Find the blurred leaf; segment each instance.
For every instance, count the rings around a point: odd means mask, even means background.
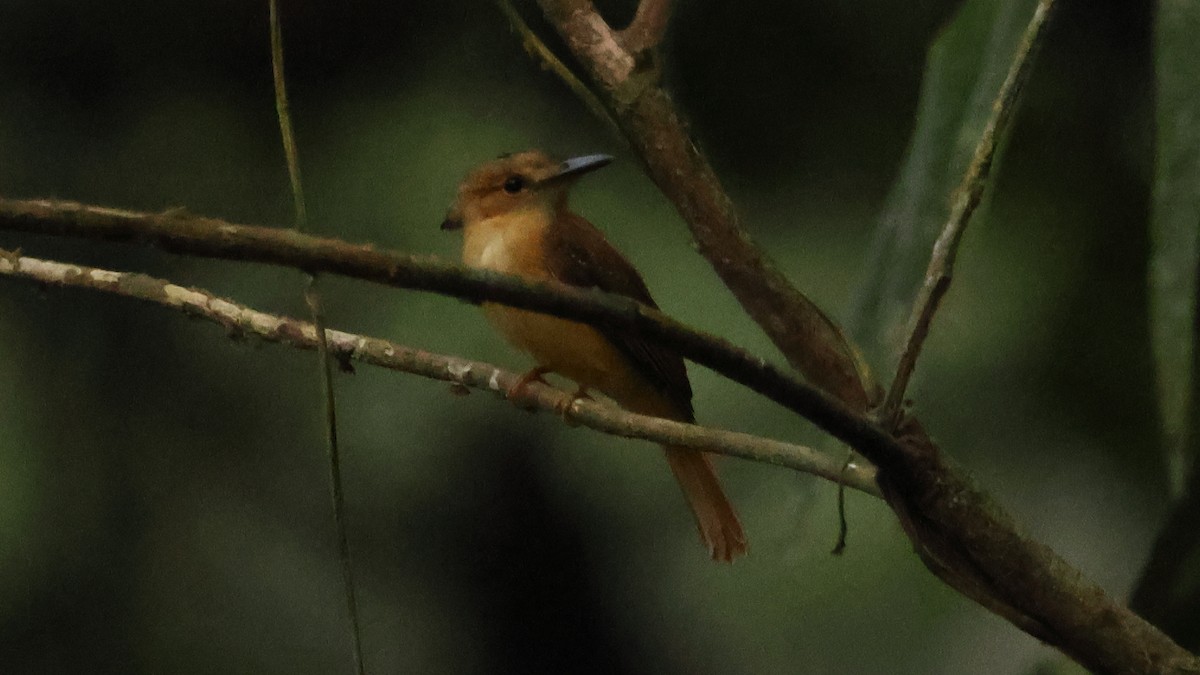
[[[1192,435],[1200,437],[1200,396],[1195,392],[1200,383],[1200,366],[1196,352],[1198,336],[1197,295],[1200,284],[1200,112],[1200,50],[1196,49],[1195,38],[1200,32],[1200,5],[1192,0],[1164,0],[1160,3],[1157,24],[1157,157],[1151,230],[1152,246],[1150,273],[1152,331],[1162,420],[1167,442],[1173,488],[1178,492],[1189,461],[1189,423]],[[1190,452],[1194,454],[1200,439],[1192,438]]]
[[[968,0],[928,51],[915,127],[902,165],[885,204],[870,254],[869,275],[856,299],[851,321],[851,331],[875,363],[885,354],[890,357],[901,345],[909,307],[921,282],[930,251],[949,213],[949,198],[967,166],[1026,23],[1036,4],[1031,0],[1004,2],[996,0]]]

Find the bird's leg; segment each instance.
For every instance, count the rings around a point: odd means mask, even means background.
[[[573,422],[568,418],[568,414],[576,401],[583,399],[592,400],[586,385],[580,384],[574,393],[568,398],[561,401],[555,406],[555,410],[563,420],[563,421],[572,426],[577,426],[577,423]]]
[[[506,391],[506,400],[515,401],[525,396],[525,390],[530,383],[537,382],[544,384],[549,384],[543,377],[543,375],[553,372],[550,368],[538,365],[521,376],[515,384]]]

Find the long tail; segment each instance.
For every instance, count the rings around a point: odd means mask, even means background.
[[[709,549],[713,559],[728,562],[747,552],[746,538],[740,522],[720,484],[709,454],[686,448],[663,446],[671,469],[680,485],[692,511],[703,542]]]

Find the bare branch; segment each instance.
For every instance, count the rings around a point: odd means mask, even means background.
[[[992,106],[992,113],[977,144],[973,157],[956,191],[949,217],[933,248],[924,283],[915,302],[909,322],[907,343],[898,364],[896,374],[884,403],[882,417],[892,425],[898,424],[904,396],[934,316],[951,282],[956,255],[965,229],[982,199],[1000,139],[1009,126],[1032,67],[1033,60],[1055,0],[1040,0],[1017,49],[1007,75]]]
[[[1170,671],[1200,668],[1200,662],[1146,622],[1114,602],[1049,549],[1020,535],[1002,512],[947,464],[921,426],[911,418],[899,429],[903,452],[854,446],[880,468],[878,483],[927,567],[949,585],[1033,635],[1052,644],[1093,670],[1120,672]],[[799,372],[858,412],[876,403],[876,393],[853,347],[834,323],[792,286],[742,228],[731,203],[707,161],[688,136],[672,101],[659,85],[657,63],[630,53],[588,0],[538,0],[545,13],[598,86],[657,185],[675,205],[690,229],[698,248],[742,305]],[[1051,1],[1042,0],[1038,22]]]
[[[665,316],[620,297],[523,282],[514,277],[484,273],[281,230],[240,226],[197,217],[141,214],[70,204],[0,200],[0,229],[151,243],[166,249],[207,256],[283,264],[311,271],[327,271],[402,287],[429,290],[459,297],[490,300],[595,324],[622,327],[667,345],[803,415],[851,446],[880,467],[876,481],[926,565],[949,585],[1026,631],[1059,648],[1093,670],[1119,672],[1172,671],[1200,667],[1200,662],[1134,613],[1116,603],[1050,549],[1023,536],[994,504],[947,464],[928,436],[911,419],[898,440],[837,400],[785,374],[724,341],[687,328]],[[432,366],[383,343],[330,332],[331,352],[359,358],[378,349],[410,360],[415,372]],[[496,374],[497,388],[513,384],[495,371],[473,372],[474,364],[455,361],[469,371],[452,379],[476,385]],[[305,336],[300,322],[268,326],[287,340]],[[447,364],[441,361],[430,376],[448,380]],[[687,425],[656,421],[680,432]],[[572,411],[586,413],[588,402],[580,402]],[[188,290],[175,287],[164,295],[186,294]],[[15,257],[0,266],[16,270]],[[676,439],[672,443],[707,446]],[[228,325],[237,327],[237,311]]]
[[[297,229],[302,231],[307,228],[307,213],[302,184],[297,145],[295,141],[291,123],[290,108],[286,88],[284,72],[284,56],[277,0],[268,0],[272,69],[276,109],[294,203],[294,207]],[[361,664],[358,670],[361,673]]]
[[[636,56],[641,53],[654,49],[660,44],[665,34],[669,21],[672,8],[672,0],[641,0],[636,11],[634,18],[628,26],[617,33],[618,39],[627,51]]]
[[[310,311],[317,340],[317,353],[324,408],[330,496],[348,617],[353,661],[357,675],[365,675],[360,620],[344,502],[343,486],[340,467],[341,461],[336,413],[337,409],[331,362],[326,338],[316,275],[311,275],[305,293],[305,299]],[[299,231],[307,230],[307,213],[297,147],[291,122],[285,75],[283,40],[277,0],[268,0],[272,70],[276,109],[294,203],[295,229]]]
[[[546,283],[530,283],[517,277],[468,268],[427,257],[410,256],[298,233],[291,230],[241,225],[175,211],[153,214],[54,201],[0,200],[0,230],[148,244],[173,253],[287,266],[311,273],[325,272],[407,289],[428,291],[478,302],[488,300],[598,325],[636,331],[800,414],[857,449],[874,463],[879,457],[896,461],[906,450],[876,424],[820,390],[723,339],[692,329],[656,310],[622,296]]]
[[[341,454],[338,431],[336,398],[333,380],[333,361],[335,357],[331,352],[315,275],[311,275],[304,296],[311,315],[323,397],[329,486],[332,512],[336,533],[339,559],[349,620],[355,671],[358,675],[366,675],[362,646],[362,633],[351,549],[348,530],[341,466]]]
[[[698,248],[750,316],[758,323],[792,365],[811,381],[857,411],[864,411],[872,405],[874,392],[865,369],[838,326],[789,282],[743,228],[733,205],[708,162],[690,138],[671,99],[659,85],[657,64],[631,54],[587,0],[538,0],[546,14],[608,100],[633,148],[645,163],[650,176],[686,221]]]
[[[870,495],[881,496],[871,466],[853,465],[843,473],[843,462],[813,449],[743,433],[705,427],[630,413],[610,404],[576,397],[553,387],[534,382],[528,384],[521,402],[551,413],[566,409],[566,421],[612,435],[692,448],[777,465],[837,482]],[[0,274],[48,285],[101,291],[174,309],[222,326],[233,336],[252,335],[260,339],[308,350],[318,349],[317,332],[312,323],[260,312],[196,288],[186,288],[142,274],[111,271],[32,258],[0,250]],[[343,363],[354,361],[504,395],[520,379],[520,375],[487,363],[427,352],[380,339],[326,329],[329,356]]]

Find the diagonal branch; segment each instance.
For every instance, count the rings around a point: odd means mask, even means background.
[[[731,201],[706,158],[687,134],[681,115],[658,82],[659,72],[653,59],[640,59],[628,50],[588,0],[538,0],[544,12],[593,79],[651,177],[687,223],[697,247],[754,321],[759,324],[792,366],[812,382],[859,412],[869,409],[875,395],[865,369],[838,326],[788,281],[771,259],[745,231]]]
[[[908,338],[883,407],[883,418],[893,425],[898,423],[904,396],[934,316],[951,283],[957,252],[966,228],[980,203],[989,178],[1000,139],[1009,126],[1032,68],[1033,58],[1044,33],[1055,0],[1040,0],[1022,38],[1008,72],[992,106],[992,112],[977,144],[971,161],[954,195],[950,214],[942,232],[934,244],[924,281],[913,307],[907,330]]]
[[[1092,670],[1118,672],[1170,671],[1200,668],[1200,662],[1146,622],[1113,601],[1048,548],[1019,534],[1004,514],[945,461],[920,424],[910,419],[899,426],[903,452],[875,454],[880,448],[851,444],[880,467],[879,484],[927,567],[949,585],[1029,633],[1053,645]],[[857,412],[873,406],[879,398],[855,351],[836,324],[793,287],[743,229],[730,200],[707,161],[689,137],[677,109],[659,83],[658,63],[631,53],[588,0],[538,0],[545,14],[589,73],[658,187],[674,204],[689,227],[698,248],[734,295],[797,370]]]
[[[609,404],[577,398],[551,386],[533,382],[527,385],[521,402],[550,413],[566,410],[566,421],[612,435],[683,446],[789,468],[840,483],[870,495],[880,496],[872,468],[856,465],[843,473],[843,461],[806,447],[732,431],[704,427],[630,413]],[[175,309],[225,327],[231,336],[252,335],[259,339],[314,351],[319,345],[314,324],[287,317],[263,313],[195,288],[186,288],[142,274],[111,271],[32,258],[0,250],[0,276],[7,276],[47,285],[85,289],[113,294]],[[348,366],[351,360],[503,395],[521,379],[519,375],[486,363],[422,351],[380,339],[326,329],[329,356]]]

